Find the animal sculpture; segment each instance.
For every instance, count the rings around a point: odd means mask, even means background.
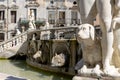
[[[85,66],[87,68],[95,68],[93,69],[94,71],[95,72],[99,74],[101,73],[99,73],[97,72],[101,70],[99,69],[102,68],[102,59],[101,44],[100,39],[97,39],[95,35],[95,30],[93,26],[89,24],[83,24],[79,26],[78,29],[77,36],[77,40],[81,45],[83,54],[82,58],[83,57],[84,64],[83,62],[79,63],[79,64],[83,63],[83,68],[81,70],[82,72],[86,71],[84,70]]]
[[[55,53],[55,56],[52,57],[52,61],[51,62],[52,66],[55,66],[60,67],[64,66],[66,61],[66,57],[65,54],[61,53],[59,54]]]

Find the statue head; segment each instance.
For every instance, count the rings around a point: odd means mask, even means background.
[[[92,25],[88,24],[83,24],[78,27],[77,37],[81,39],[90,39],[94,40],[95,32],[94,27]]]

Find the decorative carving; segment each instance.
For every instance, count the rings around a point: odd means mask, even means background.
[[[31,60],[33,60],[33,56],[37,51],[37,45],[36,47],[37,43],[36,41],[29,41],[28,46],[28,52],[27,57]]]
[[[63,67],[69,66],[69,62],[70,56],[69,58],[70,54],[69,50],[70,52],[69,47],[66,41],[62,40],[55,40],[53,43],[53,48],[52,46],[53,50],[53,54],[51,64],[53,66],[61,67],[65,66]]]
[[[46,43],[43,41],[41,41],[41,45],[39,45],[39,49],[33,56],[33,57],[35,61],[43,64],[47,64],[49,62],[50,52],[49,48],[48,47],[47,43]]]
[[[14,4],[15,5],[11,5],[10,9],[18,9],[19,7],[18,6]]]
[[[54,66],[61,67],[65,65],[66,59],[66,55],[62,53],[59,54],[55,53],[55,56],[52,57],[52,61],[51,62],[52,66]]]
[[[39,7],[40,5],[38,2],[34,1],[33,2],[29,2],[28,5],[27,3],[25,7]]]
[[[7,7],[6,6],[1,4],[0,7],[0,9],[6,9]]]

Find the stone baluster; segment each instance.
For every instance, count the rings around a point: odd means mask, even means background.
[[[26,39],[26,35],[23,35],[23,41],[27,40]]]
[[[17,38],[13,39],[15,40],[15,45],[19,44],[17,42]]]
[[[12,41],[9,42],[9,47],[12,47]]]
[[[20,42],[19,41],[19,37],[17,37],[16,40],[17,46]]]
[[[22,33],[25,32],[25,26],[22,26]]]
[[[2,44],[2,47],[4,51],[4,44]]]
[[[7,49],[9,47],[8,44],[10,42],[6,42],[5,45],[5,49]]]
[[[19,43],[21,43],[21,36],[18,37]]]
[[[0,52],[3,52],[3,48],[1,44],[0,47]]]
[[[21,36],[21,44],[23,41],[23,36],[21,34],[20,38]]]
[[[4,44],[4,49],[6,49],[6,44]]]
[[[15,46],[15,40],[13,38],[12,43],[12,47]]]

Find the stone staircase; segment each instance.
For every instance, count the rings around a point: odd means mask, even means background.
[[[27,49],[27,40],[26,42],[27,38],[27,35],[28,31],[26,31],[22,33],[18,35],[17,35],[14,37],[5,41],[0,43],[0,58],[6,58],[6,59],[11,57],[19,53],[21,54],[25,54],[27,50],[24,49]]]

